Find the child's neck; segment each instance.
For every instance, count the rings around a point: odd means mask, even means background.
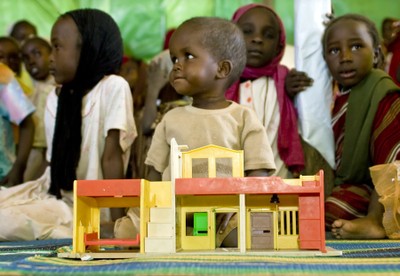
[[[37,78],[33,78],[36,80],[34,81],[45,82],[49,79],[50,74],[49,74],[44,77],[39,79]]]
[[[227,107],[232,103],[224,98],[214,99],[209,98],[207,99],[197,99],[193,98],[193,101],[192,106],[197,108],[213,110],[211,109],[222,109]]]

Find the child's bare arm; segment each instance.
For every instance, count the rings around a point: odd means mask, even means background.
[[[103,175],[104,179],[120,179],[124,178],[124,172],[122,156],[122,150],[119,143],[119,130],[115,129],[110,129],[106,138],[104,151],[101,159]]]
[[[103,175],[104,179],[124,179],[124,170],[122,156],[122,150],[119,143],[119,130],[115,129],[111,129],[113,130],[109,130],[107,137],[106,136],[105,146],[101,162],[102,162],[102,167]],[[114,221],[124,215],[124,208],[111,208],[111,216]]]
[[[297,94],[305,90],[305,89],[313,84],[313,79],[312,79],[304,72],[293,69],[291,70],[290,70],[285,79],[285,88],[289,96],[289,97],[293,99]]]
[[[6,177],[1,181],[0,185],[13,186],[19,184],[23,182],[23,177],[29,155],[32,147],[35,128],[33,120],[32,115],[28,115],[19,125],[19,137],[17,155],[16,159],[10,171]]]

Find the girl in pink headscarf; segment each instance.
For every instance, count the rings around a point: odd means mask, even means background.
[[[304,159],[301,142],[297,126],[297,114],[292,101],[289,95],[294,95],[312,84],[312,80],[305,73],[294,70],[289,71],[287,67],[280,64],[285,49],[286,41],[284,26],[278,15],[270,8],[261,4],[251,4],[240,7],[234,14],[232,19],[242,30],[246,41],[247,51],[247,63],[239,81],[233,84],[226,92],[226,98],[251,107],[256,111],[258,117],[265,127],[274,153],[277,169],[275,174],[284,178],[296,177],[304,167]]]

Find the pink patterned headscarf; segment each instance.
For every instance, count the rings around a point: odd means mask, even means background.
[[[275,15],[280,29],[279,43],[281,50],[273,59],[270,63],[260,67],[256,67],[246,66],[241,76],[241,80],[253,80],[265,76],[272,77],[275,83],[280,113],[280,123],[278,131],[278,151],[281,158],[292,172],[300,172],[304,167],[304,157],[297,125],[297,113],[292,101],[288,96],[285,89],[285,79],[288,73],[288,68],[280,63],[283,56],[286,43],[286,36],[284,27],[280,18],[272,9],[265,5],[259,4],[249,4],[239,8],[233,15],[232,21],[237,23],[241,16],[251,9],[258,7],[265,8]],[[239,95],[240,79],[226,91],[226,98],[239,103]]]

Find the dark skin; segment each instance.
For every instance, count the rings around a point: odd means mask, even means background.
[[[21,73],[21,65],[20,50],[18,44],[10,38],[2,38],[0,42],[0,61],[9,66],[16,74],[18,77]]]
[[[31,115],[28,115],[21,123],[19,126],[19,137],[17,155],[16,160],[7,176],[0,181],[0,185],[9,186],[14,186],[19,184],[23,182],[23,176],[26,166],[30,151],[32,147],[34,134],[34,129],[35,129],[33,120]]]
[[[325,42],[325,49],[324,56],[330,72],[333,78],[345,89],[351,88],[364,80],[377,62],[379,55],[373,40],[365,24],[351,19],[345,19],[334,24],[327,32]],[[380,239],[385,237],[385,231],[382,225],[383,207],[379,202],[376,190],[374,190],[371,196],[367,215],[353,220],[338,219],[333,222],[332,227],[332,233],[336,238],[353,239]]]
[[[274,58],[280,54],[284,45],[279,45],[280,33],[278,20],[276,17],[271,11],[262,7],[255,7],[243,14],[240,18],[237,23],[243,32],[246,43],[247,53],[247,66],[254,67],[262,67],[272,62]],[[290,98],[294,98],[299,93],[303,91],[308,87],[312,85],[313,80],[304,72],[291,69],[285,79],[285,89]]]
[[[204,109],[220,109],[225,108],[230,105],[230,101],[226,101],[225,92],[228,87],[229,76],[232,70],[232,62],[229,60],[223,60],[217,61],[206,49],[196,42],[200,40],[202,32],[193,32],[189,23],[178,28],[172,36],[170,42],[170,53],[173,66],[169,79],[171,84],[179,94],[192,97],[193,101],[192,106]],[[148,178],[151,181],[157,181],[161,180],[161,173],[150,166]],[[246,176],[268,176],[268,170],[264,169],[246,171]]]
[[[75,77],[80,57],[80,47],[76,46],[81,44],[81,37],[78,29],[73,19],[69,17],[58,19],[53,27],[51,35],[51,39],[53,50],[50,57],[50,64],[51,72],[54,76],[56,81],[61,84],[71,82]],[[119,143],[119,130],[115,129],[108,130],[108,133],[105,142],[104,152],[103,153],[101,159],[102,170],[104,179],[124,179],[124,170],[122,156],[122,150]],[[121,217],[123,213],[122,210],[117,210],[111,209],[113,219]],[[89,92],[90,91],[86,91],[85,94]]]
[[[203,109],[220,109],[228,107],[232,102],[226,100],[225,96],[225,92],[229,85],[229,75],[231,74],[233,63],[229,60],[217,60],[198,42],[203,34],[203,31],[193,32],[190,23],[179,27],[172,36],[169,44],[171,59],[173,64],[173,68],[170,74],[170,83],[179,94],[192,97],[193,101],[192,106]],[[218,221],[218,231],[224,231],[234,213],[223,213]],[[249,170],[245,172],[245,176],[268,176],[268,169],[258,169],[256,170]],[[152,181],[157,181],[161,180],[161,173],[156,171],[154,167],[150,167],[148,179]],[[232,242],[238,241],[233,237]],[[230,246],[230,244],[223,244],[223,246]]]
[[[37,31],[35,27],[36,26],[34,26],[28,22],[24,21],[20,21],[16,23],[16,24],[13,28],[10,34],[10,36],[14,37],[19,43],[21,43],[26,39],[31,36],[33,36],[37,35]]]
[[[37,80],[45,80],[49,75],[49,59],[51,51],[51,46],[41,39],[36,37],[25,42],[21,50],[23,61],[27,70],[32,77]]]

